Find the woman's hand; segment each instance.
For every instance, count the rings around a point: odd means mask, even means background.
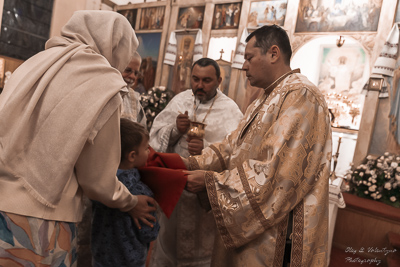
[[[136,195],[138,199],[138,202],[134,208],[129,211],[128,212],[133,219],[136,226],[140,229],[141,229],[141,224],[140,226],[139,220],[145,224],[153,228],[153,224],[149,221],[156,222],[156,218],[150,213],[156,211],[156,201],[152,198],[148,196],[142,195]]]

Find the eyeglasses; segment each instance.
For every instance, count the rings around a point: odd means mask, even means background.
[[[134,73],[135,76],[143,75],[142,74],[140,71],[136,70],[132,71],[134,70],[127,68],[129,69],[125,69],[124,72],[124,74],[130,75],[130,74]]]

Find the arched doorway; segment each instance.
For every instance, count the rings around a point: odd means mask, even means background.
[[[370,71],[370,56],[359,42],[346,35],[344,45],[339,48],[336,44],[338,37],[337,35],[330,35],[312,39],[300,47],[293,56],[291,62],[292,69],[299,68],[303,74],[319,88],[324,95],[327,103],[332,115],[333,149],[333,155],[337,155],[336,176],[344,176],[352,163],[365,96],[363,93],[363,88],[369,77]]]

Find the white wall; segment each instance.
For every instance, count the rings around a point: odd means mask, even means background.
[[[112,10],[112,8],[106,5],[101,3],[101,0],[54,0],[52,19],[50,33],[50,38],[56,35],[60,35],[61,28],[66,24],[74,12],[78,10]],[[1,2],[5,0],[0,0]]]
[[[319,70],[321,59],[321,46],[328,45],[334,45],[339,36],[333,35],[319,38],[310,41],[298,50],[293,56],[291,60],[291,65],[292,69],[299,68],[301,69],[301,73],[305,75],[310,81],[317,85],[318,85],[319,74]],[[364,76],[365,81],[369,78],[370,55],[366,54],[366,58],[367,62],[365,64]],[[357,44],[360,45],[357,41],[351,38],[352,37],[345,36],[345,45]]]
[[[87,9],[86,8],[86,4],[87,0],[54,0],[53,9],[52,19],[50,31],[50,37],[57,36],[55,35],[60,35],[60,31],[61,29],[66,23],[70,18],[74,12],[74,11]]]

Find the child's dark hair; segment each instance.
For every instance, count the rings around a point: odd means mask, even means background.
[[[145,138],[149,139],[149,134],[147,130],[141,124],[137,123],[125,118],[121,118],[120,121],[121,148],[121,161],[125,160],[126,156],[129,152],[134,151],[138,154],[138,149],[140,145]]]

